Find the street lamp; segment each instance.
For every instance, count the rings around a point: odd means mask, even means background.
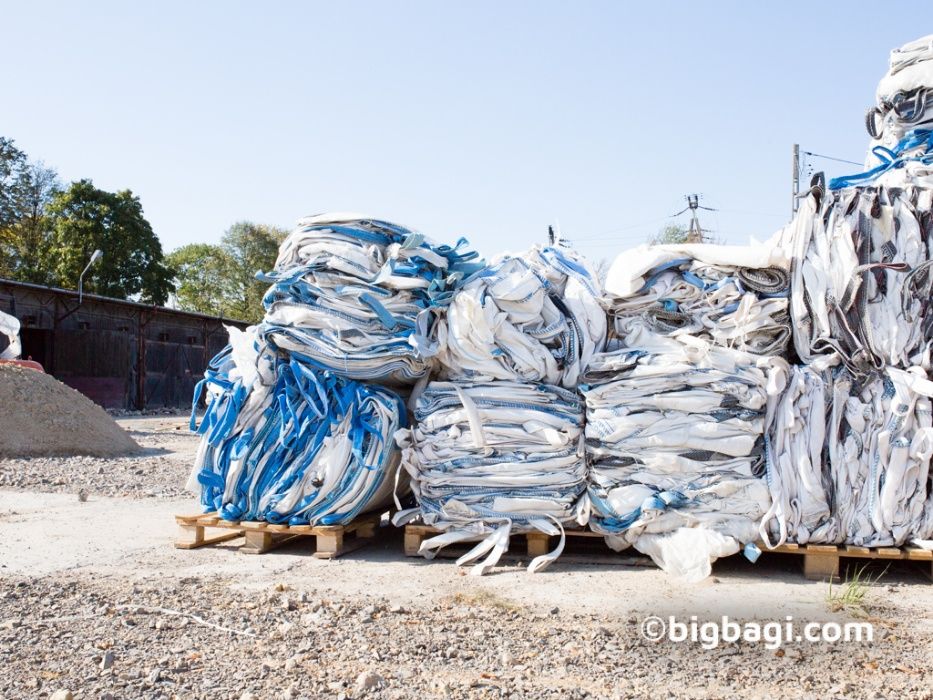
[[[88,270],[95,262],[101,258],[103,254],[101,250],[97,248],[93,253],[87,265],[82,272],[79,278],[79,306],[82,302],[83,298],[83,279]]]

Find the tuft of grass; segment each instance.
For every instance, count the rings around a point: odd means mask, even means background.
[[[834,588],[830,579],[827,601],[831,612],[848,612],[852,614],[863,616],[867,616],[866,599],[869,587],[877,583],[887,571],[887,568],[874,577],[866,573],[868,563],[859,568],[856,568],[851,576],[847,573],[846,579],[841,586]]]

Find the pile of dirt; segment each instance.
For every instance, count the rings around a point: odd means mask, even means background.
[[[142,449],[104,410],[86,397],[47,374],[13,365],[0,365],[0,456],[9,457],[69,456],[74,455],[108,457],[137,453]]]

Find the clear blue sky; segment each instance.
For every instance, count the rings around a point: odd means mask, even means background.
[[[928,2],[751,3],[581,2],[72,3],[1,2],[5,53],[0,132],[71,180],[87,176],[104,189],[132,188],[167,250],[195,241],[216,241],[231,222],[247,219],[290,227],[301,215],[329,210],[353,210],[397,221],[443,241],[464,234],[487,255],[544,240],[547,225],[558,219],[565,235],[593,258],[610,257],[656,232],[683,203],[683,194],[697,190],[717,212],[706,215],[704,225],[734,243],[771,233],[788,218],[792,146],[861,162],[867,141],[862,119],[893,47],[933,31],[933,6]],[[814,161],[832,175],[853,167]]]

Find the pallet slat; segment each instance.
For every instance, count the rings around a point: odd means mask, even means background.
[[[925,550],[919,547],[907,546],[901,548],[893,547],[870,547],[851,545],[801,545],[799,553],[804,557],[804,572],[807,578],[814,580],[822,580],[839,577],[840,558],[854,558],[872,560],[905,560],[927,562],[933,562],[933,551]],[[772,550],[762,547],[763,551],[780,552],[789,552],[785,545]],[[933,565],[924,572],[933,581]]]
[[[277,524],[257,521],[232,521],[221,519],[214,513],[196,515],[176,515],[176,521],[179,526],[180,534],[174,545],[180,549],[192,549],[228,541],[242,536],[245,541],[238,551],[245,554],[261,554],[277,548],[300,537],[315,537],[314,557],[326,559],[335,558],[366,545],[372,540],[381,521],[381,513],[376,513],[365,515],[346,525],[334,525],[322,526]],[[221,534],[210,536],[205,535],[205,528],[226,531]]]
[[[410,556],[418,556],[421,544],[424,540],[441,533],[442,531],[432,526],[421,524],[410,524],[405,526],[405,555]],[[516,533],[513,537],[525,539],[527,554],[532,557],[546,554],[550,548],[550,540],[555,537],[542,532],[535,531],[527,533]],[[566,538],[592,538],[603,539],[604,535],[587,529],[572,529],[568,528],[564,530]],[[483,538],[479,536],[476,541]]]
[[[933,551],[915,547],[896,548],[892,547],[873,548],[850,545],[800,544],[786,543],[769,550],[762,542],[757,544],[764,553],[794,554],[802,558],[804,574],[809,580],[825,580],[829,578],[839,578],[840,558],[887,559],[895,559],[931,562],[931,569],[925,573],[933,580]],[[405,527],[405,554],[409,556],[418,556],[421,543],[426,539],[443,532],[435,527],[422,524],[410,524]],[[515,534],[515,538],[525,538],[528,556],[535,556],[548,552],[551,536],[539,532]],[[566,529],[565,534],[568,538],[583,537],[592,537],[603,538],[602,534],[587,530]]]

